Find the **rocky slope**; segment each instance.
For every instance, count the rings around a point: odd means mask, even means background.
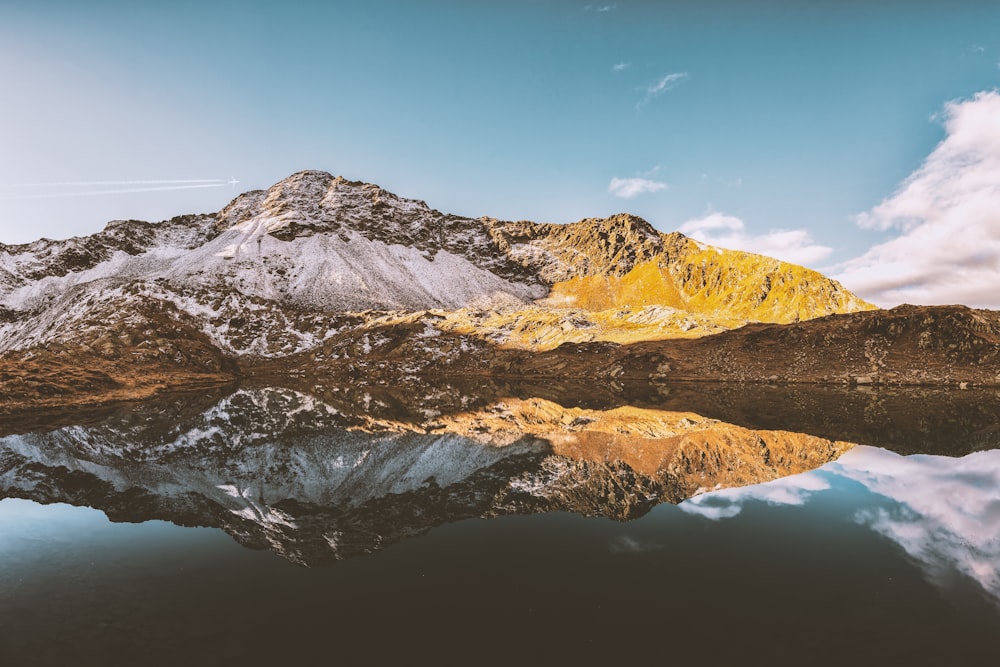
[[[544,352],[498,347],[470,334],[442,334],[432,324],[445,316],[423,313],[383,319],[361,329],[331,337],[314,350],[245,367],[246,374],[279,375],[290,372],[317,380],[324,376],[382,378],[387,381],[400,375],[438,374],[547,379],[576,378],[605,383],[632,382],[715,382],[860,385],[942,385],[963,388],[1000,386],[1000,313],[957,306],[927,307],[903,306],[889,310],[837,315],[787,325],[757,324],[694,339],[674,339],[625,344],[606,342],[566,343]]]

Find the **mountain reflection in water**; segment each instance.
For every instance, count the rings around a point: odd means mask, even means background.
[[[656,396],[673,409],[690,403],[709,413],[725,409],[756,428],[746,428],[691,412],[624,405],[594,406],[603,397],[578,393],[590,407],[567,407],[547,398],[515,398],[525,387],[493,387],[495,395],[444,385],[401,395],[376,390],[347,393],[321,389],[314,394],[282,387],[245,388],[221,397],[180,396],[112,411],[99,422],[9,435],[0,440],[0,489],[4,496],[96,507],[116,521],[168,520],[176,524],[220,527],[246,546],[272,550],[297,563],[316,565],[371,552],[438,525],[465,518],[558,511],[628,520],[642,516],[660,502],[676,503],[706,491],[753,485],[818,468],[854,448],[853,444],[802,433],[760,428],[804,406],[792,420],[812,431],[836,436],[829,415],[857,409],[858,400],[869,401],[863,413],[878,420],[889,411],[905,415],[924,407],[916,426],[925,442],[943,441],[949,449],[988,444],[999,431],[989,418],[993,395],[983,405],[935,414],[925,396],[907,410],[891,406],[905,403],[899,395],[799,390],[784,400],[767,394],[780,388],[757,388],[764,399],[754,407],[729,387],[661,388]],[[867,449],[818,472],[744,490],[701,495],[685,507],[708,516],[730,516],[747,497],[790,502],[823,485],[830,474],[847,474],[873,491],[885,488],[897,473],[932,469],[918,480],[934,507],[951,502],[932,493],[942,478],[957,487],[948,498],[973,498],[987,512],[973,523],[986,526],[995,523],[997,479],[956,473],[951,459],[892,458],[865,477],[848,462],[876,460]],[[882,511],[867,521],[888,535],[912,534],[914,521],[905,532]],[[989,553],[962,569],[988,581]],[[841,422],[840,431],[852,435],[875,431],[875,423]],[[873,440],[881,444],[901,431],[888,419]],[[953,540],[969,540],[960,527],[941,525],[936,532]],[[955,428],[968,430],[964,444],[950,439]],[[907,452],[915,443],[904,431],[900,449]],[[972,392],[950,392],[946,400],[966,399]],[[932,547],[911,547],[922,554],[936,553]],[[971,505],[954,515],[973,516]],[[655,397],[647,396],[634,402],[649,405]],[[815,424],[801,423],[811,413]]]
[[[823,648],[831,663],[855,655],[854,636],[877,658],[940,665],[995,647],[1000,605],[1000,462],[995,393],[849,390],[733,386],[609,387],[484,385],[478,387],[332,388],[246,387],[217,394],[178,395],[90,414],[35,415],[0,427],[0,580],[11,606],[0,604],[0,625],[17,638],[0,646],[3,664],[60,664],[70,653],[111,664],[230,660],[256,665],[283,658],[293,641],[300,655],[328,649],[323,640],[335,621],[338,649],[347,662],[381,662],[370,652],[387,628],[426,649],[443,626],[456,652],[492,645],[500,625],[522,619],[496,656],[521,660],[526,646],[545,646],[549,660],[607,661],[620,655],[622,636],[646,659],[660,650],[659,633],[675,628],[672,655],[696,657],[723,627],[733,641],[714,648],[714,657],[740,657],[777,623],[787,631],[752,653],[780,664],[799,664],[799,649]],[[308,571],[237,548],[217,531],[178,528],[152,520],[222,529],[240,544],[304,565],[337,565]],[[412,654],[402,640],[382,650],[398,661]],[[116,523],[103,524],[81,507],[95,507]],[[551,638],[575,633],[588,638],[571,645]],[[270,604],[285,609],[280,618],[266,612]],[[831,631],[852,639],[831,643]],[[106,620],[94,631],[90,614]]]
[[[297,563],[316,565],[371,552],[435,526],[465,518],[558,511],[625,520],[641,517],[659,502],[677,502],[706,489],[752,484],[811,469],[836,458],[853,445],[802,434],[751,430],[688,413],[622,406],[608,410],[566,408],[549,400],[508,398],[450,413],[424,406],[418,421],[345,411],[292,388],[241,389],[203,410],[190,412],[182,399],[113,414],[100,423],[6,436],[0,442],[3,495],[47,503],[62,502],[99,508],[115,521],[167,520],[176,524],[220,527],[246,546],[272,550]],[[374,408],[370,395],[361,404]]]

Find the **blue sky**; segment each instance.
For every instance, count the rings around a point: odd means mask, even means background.
[[[992,172],[1000,102],[991,95],[1000,82],[1000,2],[752,2],[575,2],[535,0],[495,2],[55,2],[0,2],[0,243],[92,233],[114,218],[162,219],[176,214],[219,210],[237,191],[222,183],[28,187],[45,183],[240,179],[239,189],[264,188],[300,169],[320,169],[367,181],[451,213],[562,222],[626,211],[640,215],[665,232],[680,229],[711,242],[757,250],[827,271],[881,304],[955,301],[1000,307],[992,288],[1000,268],[1000,220],[986,210],[1000,188],[1000,173]],[[969,242],[946,256],[914,256],[915,232],[937,240],[965,234]],[[904,192],[925,173],[915,195]],[[973,190],[950,191],[960,181]]]

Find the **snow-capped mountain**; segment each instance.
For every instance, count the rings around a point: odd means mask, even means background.
[[[701,246],[677,234],[661,234],[640,219],[625,215],[561,225],[465,218],[438,212],[419,201],[401,198],[373,185],[309,171],[296,174],[267,190],[242,194],[217,214],[178,217],[165,222],[117,221],[90,237],[0,247],[0,347],[0,351],[21,350],[53,342],[66,343],[80,335],[95,312],[110,311],[127,320],[140,302],[161,301],[174,319],[187,320],[227,353],[276,356],[313,347],[340,329],[332,316],[348,312],[474,309],[489,312],[515,311],[544,298],[546,308],[574,307],[591,312],[660,303],[663,316],[707,312],[729,324],[751,320],[782,321],[868,307],[834,282],[798,267],[744,253],[714,252],[708,265]],[[792,297],[794,313],[774,298],[781,284]],[[101,313],[105,326],[118,323]]]

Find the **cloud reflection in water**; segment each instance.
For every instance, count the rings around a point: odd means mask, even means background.
[[[861,496],[853,519],[897,543],[919,563],[933,583],[943,582],[958,573],[973,580],[996,601],[1000,603],[1000,450],[978,452],[959,458],[923,455],[903,456],[881,449],[861,446],[847,453],[837,461],[810,472],[764,484],[703,494],[682,503],[679,507],[686,512],[713,520],[736,517],[748,502],[761,502],[770,505],[803,505],[812,501],[822,492],[843,487],[838,482],[853,482],[862,486],[869,497]]]

